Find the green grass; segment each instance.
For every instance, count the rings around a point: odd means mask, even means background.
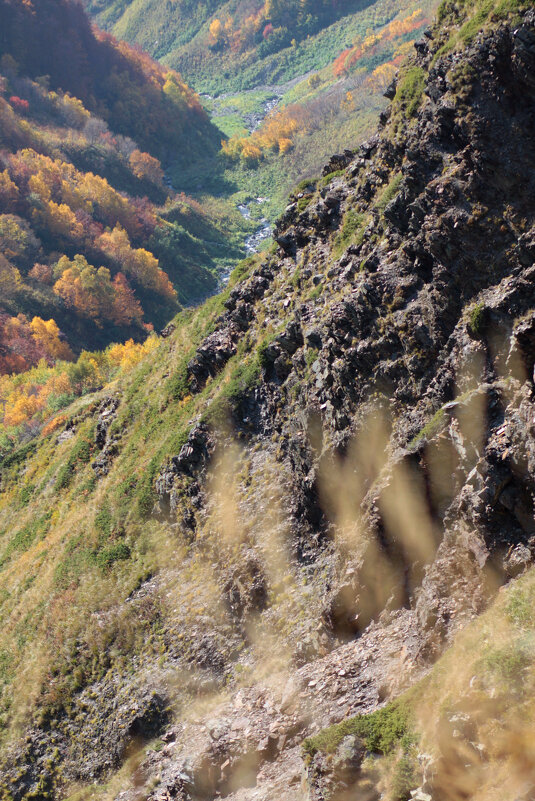
[[[308,294],[307,296],[307,300],[314,301],[316,301],[321,295],[323,291],[323,284],[319,284],[311,290]]]
[[[405,119],[409,120],[415,116],[421,102],[425,85],[425,71],[420,67],[416,66],[412,66],[405,71],[400,78],[392,105],[393,117],[401,114]]]
[[[335,257],[339,257],[347,248],[351,244],[361,245],[366,223],[366,216],[350,208],[346,212],[344,216],[341,228],[335,235],[333,253]]]
[[[517,627],[531,630],[535,628],[535,585],[518,584],[511,588],[508,597],[506,607],[506,613],[509,620]]]
[[[408,701],[397,700],[384,707],[366,715],[358,715],[323,730],[315,736],[306,739],[303,744],[303,751],[309,758],[318,752],[331,754],[335,752],[338,746],[347,735],[355,735],[362,739],[367,750],[378,754],[387,755],[403,741],[408,742],[411,737],[411,716]]]
[[[532,664],[533,658],[533,643],[528,644],[523,642],[520,638],[500,647],[492,646],[488,647],[481,661],[481,669],[487,671],[492,675],[507,683],[511,689],[512,685],[522,683],[523,671]]]
[[[324,176],[319,179],[318,186],[321,188],[328,186],[336,177],[341,177],[345,175],[345,170],[337,170],[332,172],[331,172]]]
[[[254,353],[248,354],[244,359],[243,355],[238,354],[229,362],[224,379],[216,395],[212,396],[209,408],[203,417],[204,421],[217,428],[226,425],[230,419],[232,410],[238,406],[243,398],[248,395],[261,378],[262,358],[264,350],[264,343],[261,343]]]
[[[44,538],[49,531],[52,512],[48,511],[38,517],[34,517],[31,521],[15,531],[9,540],[5,549],[0,558],[0,568],[12,557],[15,552],[24,552],[28,550],[35,540]]]
[[[303,176],[317,174],[332,154],[348,147],[355,147],[372,132],[379,112],[386,104],[380,92],[371,92],[364,87],[362,102],[357,99],[355,110],[348,114],[340,108],[341,97],[331,109],[329,96],[337,81],[331,67],[333,60],[354,41],[365,37],[370,30],[379,30],[396,16],[399,8],[395,0],[358,0],[352,9],[346,6],[343,17],[294,46],[261,58],[256,51],[239,55],[225,51],[215,54],[207,50],[202,31],[206,31],[204,11],[196,10],[203,22],[188,28],[175,5],[172,16],[168,6],[150,7],[142,0],[135,5],[106,17],[107,0],[95,1],[92,8],[111,24],[116,20],[122,20],[120,32],[150,48],[157,39],[158,56],[166,52],[165,61],[180,70],[197,91],[217,95],[203,100],[223,138],[241,130],[248,124],[247,114],[262,112],[265,101],[274,93],[263,85],[276,84],[284,94],[281,105],[297,102],[307,106],[325,97],[328,107],[321,115],[321,125],[317,126],[318,111],[313,112],[314,123],[297,136],[294,149],[282,157],[269,153],[256,168],[211,155],[169,171],[174,184],[206,205],[217,229],[222,230],[214,208],[214,197],[218,198],[219,209],[228,220],[226,225],[227,244],[212,247],[208,244],[215,236],[197,234],[197,239],[204,243],[205,253],[200,252],[198,240],[186,240],[188,260],[206,264],[213,271],[236,263],[245,236],[254,230],[255,222],[241,219],[236,211],[236,205],[251,197],[266,196],[269,201],[261,206],[251,205],[252,214],[267,217],[272,224],[285,207],[288,194]],[[366,62],[368,72],[392,54],[387,48]],[[424,0],[420,5],[426,14],[431,13],[438,0]],[[189,302],[184,292],[185,281],[181,279],[181,302]],[[298,76],[307,76],[295,85],[285,83]],[[320,76],[318,81],[309,82],[309,72]],[[132,24],[142,13],[143,25]],[[150,35],[153,21],[156,26]]]
[[[407,447],[410,449],[416,448],[422,441],[431,439],[439,433],[443,427],[446,421],[445,413],[443,407],[436,412],[426,424],[410,442]]]
[[[401,173],[400,173],[393,176],[388,184],[380,193],[375,205],[380,212],[384,212],[387,205],[395,198],[398,193],[402,179]]]
[[[495,25],[510,18],[514,22],[519,20],[522,12],[530,8],[531,4],[525,0],[444,0],[437,11],[437,19],[441,24],[450,26],[451,32],[447,41],[437,52],[434,57],[433,62],[446,53],[471,43],[480,30],[489,25]]]
[[[107,539],[111,534],[112,530],[113,520],[109,504],[105,502],[96,514],[94,522],[95,527],[102,536]]]
[[[95,448],[93,436],[93,432],[89,431],[86,439],[78,439],[58,473],[55,484],[56,491],[59,491],[68,488],[74,476],[79,465],[88,463]]]
[[[130,548],[124,543],[116,543],[99,551],[96,555],[96,563],[103,569],[109,569],[115,562],[129,559],[131,555]]]
[[[21,507],[26,506],[30,501],[33,495],[35,488],[33,484],[29,483],[22,488],[19,494],[19,502]]]
[[[300,193],[312,193],[316,188],[320,179],[316,178],[312,178],[306,177],[301,180],[293,190],[292,195],[294,196]]]
[[[299,213],[301,213],[306,210],[306,209],[310,204],[312,200],[312,196],[306,196],[299,199],[298,198],[297,204],[297,208]]]

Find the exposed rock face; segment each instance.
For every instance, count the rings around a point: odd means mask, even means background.
[[[394,102],[385,119],[385,132],[362,146],[355,158],[349,151],[333,160],[326,172],[346,166],[349,178],[337,178],[315,195],[303,212],[292,202],[277,225],[276,238],[287,259],[268,261],[232,293],[218,329],[203,343],[190,367],[194,389],[231,357],[244,330],[259,338],[255,320],[258,299],[267,315],[284,321],[284,329],[265,347],[262,391],[254,401],[262,407],[246,435],[262,437],[272,406],[280,407],[274,427],[292,480],[299,551],[322,530],[324,513],[310,495],[319,469],[318,453],[297,435],[295,418],[317,414],[323,430],[323,457],[333,448],[342,454],[370,411],[369,399],[374,396],[395,423],[390,440],[392,465],[405,463],[429,480],[429,464],[435,450],[451,462],[451,478],[429,510],[447,539],[435,544],[454,562],[457,545],[473,555],[475,577],[492,554],[528,545],[533,534],[532,484],[529,468],[533,456],[530,417],[535,338],[530,310],[533,304],[533,141],[530,133],[535,116],[530,64],[533,57],[533,12],[516,32],[505,26],[479,37],[466,53],[446,55],[434,64],[429,37],[417,45],[417,67],[427,72],[426,101],[415,122],[393,119],[400,114]],[[349,213],[361,215],[361,235],[334,262],[332,244],[339,226]],[[371,528],[384,533],[380,486],[364,500]],[[479,409],[486,419],[481,443],[475,449],[461,422]],[[432,436],[417,433],[438,409],[443,420]],[[429,568],[418,603],[422,609],[433,568]],[[318,301],[306,300],[307,286],[321,290]],[[277,287],[265,294],[276,270],[279,276]],[[240,426],[243,410],[235,408],[235,422]],[[394,186],[392,199],[385,203],[381,199]]]
[[[535,359],[534,142],[535,13],[530,12],[516,31],[505,25],[478,37],[463,55],[452,53],[434,61],[431,34],[417,46],[417,66],[426,74],[425,103],[413,122],[403,119],[395,102],[383,118],[384,131],[354,153],[334,158],[323,174],[346,168],[346,177],[337,177],[312,197],[304,210],[292,201],[274,231],[281,255],[258,268],[229,302],[220,327],[197,352],[206,376],[232,352],[232,325],[260,339],[256,318],[260,297],[264,316],[280,320],[280,332],[264,347],[261,389],[234,407],[233,424],[252,443],[268,436],[276,440],[290,490],[287,510],[293,553],[299,562],[313,564],[326,557],[333,571],[322,614],[323,635],[304,649],[304,662],[318,665],[319,681],[311,680],[308,695],[321,685],[325,704],[331,679],[315,656],[338,639],[360,635],[360,649],[378,635],[383,649],[392,647],[394,624],[369,624],[360,596],[367,555],[345,554],[340,564],[329,542],[330,518],[318,491],[321,474],[335,454],[346,458],[353,439],[362,435],[372,412],[382,410],[390,428],[384,444],[389,457],[379,479],[363,494],[361,510],[371,541],[375,539],[397,574],[384,601],[405,607],[401,637],[406,661],[399,675],[406,677],[431,663],[461,624],[483,610],[498,583],[524,571],[535,555],[534,493],[535,417],[533,374]],[[416,557],[392,520],[388,499],[401,477],[423,487],[431,542]],[[309,768],[308,797],[322,799],[344,789],[344,770],[358,774],[362,752],[353,740],[342,770],[325,767],[320,756]],[[281,789],[263,764],[265,755],[255,743],[256,797],[302,798],[297,780]],[[252,748],[243,741],[235,753],[226,747],[215,772],[220,777],[203,798],[222,792],[238,799],[253,797],[243,789],[232,794],[225,784],[225,771]],[[350,214],[359,216],[359,234],[342,249],[336,243]],[[392,675],[368,696],[368,709],[393,692]],[[291,737],[279,756],[274,744],[279,778],[293,758]],[[353,699],[366,687],[365,672],[357,671]],[[193,388],[201,375],[196,365],[190,365]],[[298,728],[301,738],[310,728],[303,719]],[[195,797],[197,791],[181,787],[184,798]],[[250,713],[244,717],[244,727],[255,727]],[[319,441],[311,435],[310,425],[320,431]],[[325,724],[340,717],[327,713]]]
[[[274,237],[280,248],[230,292],[225,310],[188,365],[189,391],[202,393],[236,354],[248,354],[243,342],[258,343],[259,379],[229,400],[233,432],[243,448],[218,493],[222,509],[235,481],[243,491],[237,510],[217,516],[206,485],[211,465],[233,436],[215,432],[205,420],[192,420],[188,441],[161,466],[156,482],[160,514],[190,542],[202,530],[194,555],[209,564],[218,601],[215,612],[163,626],[164,668],[153,656],[139,671],[143,682],[165,681],[165,671],[179,670],[182,700],[232,687],[237,693],[189,716],[187,702],[182,722],[165,732],[165,692],[134,716],[109,718],[131,727],[146,714],[164,736],[162,750],[149,753],[138,768],[149,799],[264,801],[326,800],[358,778],[363,753],[359,740],[347,740],[339,766],[317,758],[302,781],[302,738],[357,712],[371,711],[425,673],[460,626],[483,610],[499,584],[521,573],[535,557],[535,412],[534,389],[535,341],[535,13],[530,11],[517,28],[504,24],[475,38],[464,52],[433,57],[443,41],[436,31],[419,44],[412,67],[426,84],[418,113],[408,110],[398,91],[377,135],[354,152],[334,157],[324,174],[346,170],[307,196],[307,205],[292,200],[278,224]],[[269,664],[271,643],[285,653],[286,667],[237,690],[233,664],[252,671],[251,643],[257,639]],[[106,735],[93,745],[94,776],[119,760],[124,738]],[[67,746],[77,726],[84,743],[85,725],[78,720],[58,736],[69,775],[75,776],[79,759]],[[101,409],[96,443],[109,450],[108,408]],[[148,599],[169,597],[172,575],[158,588],[152,580],[145,583]],[[39,730],[32,753],[44,758],[50,733]],[[35,778],[16,778],[13,771],[13,797],[20,798]],[[276,570],[286,559],[295,582],[287,588]],[[276,613],[269,606],[274,588],[289,604]],[[202,607],[205,589],[193,581],[188,589]],[[294,680],[279,687],[277,677],[290,672]],[[241,533],[229,546],[226,526]],[[135,790],[119,797],[134,801]]]
[[[117,451],[117,442],[119,438],[118,434],[110,434],[110,427],[116,416],[117,409],[121,400],[118,397],[104,399],[101,403],[98,410],[98,417],[95,435],[95,443],[100,451],[98,458],[94,461],[92,466],[97,476],[102,476],[107,475],[112,460]]]

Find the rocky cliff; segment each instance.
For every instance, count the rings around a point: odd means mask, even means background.
[[[102,530],[102,509],[108,509],[115,543],[123,539],[140,564],[159,537],[157,568],[133,581],[132,574],[106,572],[89,619],[50,638],[66,653],[56,654],[36,698],[25,741],[12,746],[2,774],[7,798],[46,797],[102,779],[124,765],[106,791],[123,799],[266,799],[389,798],[474,797],[442,784],[439,755],[411,754],[406,713],[412,692],[433,676],[432,666],[467,624],[486,610],[500,587],[528,571],[535,555],[534,481],[535,245],[535,12],[523,6],[470,9],[448,2],[398,77],[377,135],[353,152],[334,157],[321,178],[299,187],[277,225],[273,253],[245,263],[223,295],[203,311],[183,316],[165,331],[158,362],[144,366],[135,382],[109,390],[72,417],[62,442],[82,431],[95,437],[94,479],[86,505]],[[79,575],[62,587],[79,611],[89,590]],[[59,516],[75,531],[85,531],[71,492]],[[367,763],[396,749],[395,777]],[[454,736],[474,746],[465,712]],[[162,426],[175,430],[147,464]],[[6,471],[4,489],[23,479]],[[75,688],[62,677],[82,671]],[[105,600],[103,587],[113,587],[113,603]]]

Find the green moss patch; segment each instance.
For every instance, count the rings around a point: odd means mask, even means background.
[[[476,337],[480,337],[484,330],[487,318],[487,311],[484,303],[481,302],[472,307],[469,313],[469,319],[468,326],[471,334]]]

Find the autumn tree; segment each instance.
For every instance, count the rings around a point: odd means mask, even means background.
[[[74,359],[72,351],[67,343],[62,337],[59,327],[53,319],[46,321],[35,315],[30,324],[30,328],[33,338],[43,350],[45,354],[49,359],[54,361],[58,359],[67,360]]]
[[[164,173],[159,160],[148,154],[136,149],[131,153],[129,160],[132,171],[135,176],[142,180],[147,180],[153,183],[159,187],[163,186]]]
[[[375,68],[368,80],[368,82],[374,90],[378,91],[380,90],[384,90],[391,84],[393,79],[397,73],[397,68],[395,64],[391,62],[387,62]]]
[[[355,109],[355,102],[353,94],[351,91],[347,91],[341,102],[341,109],[346,113],[352,113]]]
[[[91,117],[90,113],[84,106],[81,100],[72,96],[68,93],[57,95],[50,93],[52,99],[56,98],[56,103],[59,110],[60,110],[65,121],[69,127],[73,127],[81,130]]]
[[[62,335],[59,328],[53,319],[46,321],[36,315],[30,323],[24,313],[12,318],[5,314],[0,314],[0,373],[20,373],[39,363],[43,360],[51,366],[57,359],[70,360],[74,357],[72,352]]]
[[[158,260],[150,252],[143,248],[135,249],[131,246],[127,232],[120,226],[116,226],[113,231],[103,233],[98,241],[98,245],[107,256],[113,259],[122,270],[134,278],[144,287],[158,293],[168,299],[172,300],[176,299],[176,293],[167,275],[159,266]]]
[[[6,299],[14,297],[21,288],[22,286],[22,279],[19,270],[11,264],[5,256],[0,252],[0,297]]]
[[[40,243],[32,230],[26,221],[15,215],[10,214],[0,215],[0,251],[7,259],[18,267],[26,267],[33,262],[40,250]]]
[[[226,44],[226,36],[225,27],[219,19],[215,18],[209,25],[209,44],[212,49],[218,49],[222,47]]]
[[[69,306],[75,309],[81,314],[94,320],[98,323],[103,319],[109,319],[112,313],[114,298],[114,292],[109,269],[102,267],[96,268],[88,263],[84,255],[76,255],[71,262],[65,255],[57,263],[55,272],[60,275],[54,286],[54,292]]]
[[[239,158],[249,163],[259,162],[265,152],[272,151],[283,155],[292,149],[297,135],[306,131],[309,121],[307,112],[301,105],[295,104],[273,112],[266,117],[260,127],[249,136],[235,135],[226,141],[222,142],[222,149],[224,153],[234,159]]]
[[[122,273],[118,273],[113,280],[114,299],[112,311],[112,319],[118,325],[129,325],[132,323],[142,324],[143,312],[142,308],[126,278]]]
[[[28,275],[32,279],[42,284],[51,285],[54,281],[53,270],[52,266],[47,264],[35,263]]]
[[[7,213],[14,211],[16,207],[19,197],[19,191],[17,186],[11,179],[7,170],[2,171],[4,172],[0,172],[0,212]]]
[[[10,105],[17,111],[21,113],[26,113],[29,109],[29,104],[28,100],[20,98],[19,96],[14,95],[9,98]]]
[[[80,243],[84,237],[84,230],[82,225],[77,219],[75,214],[68,205],[63,203],[59,204],[51,200],[43,204],[41,208],[38,207],[33,210],[32,216],[38,225],[54,236],[62,239],[73,240]]]

